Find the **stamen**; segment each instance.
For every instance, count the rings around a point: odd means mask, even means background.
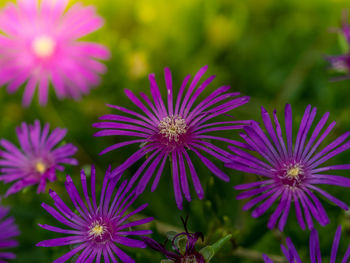
[[[35,163],[35,168],[38,173],[42,174],[46,171],[46,167],[45,163],[44,163],[41,161],[37,161],[36,165]]]
[[[278,171],[277,175],[283,184],[291,187],[295,187],[297,186],[304,180],[305,176],[305,168],[303,164],[294,162],[290,162],[292,163],[288,163],[284,164],[280,171]]]
[[[94,225],[89,231],[89,235],[96,237],[101,237],[105,232],[106,231],[105,226],[103,226],[97,223],[97,224]]]
[[[302,171],[301,167],[297,166],[295,166],[291,168],[287,171],[287,175],[293,177],[295,177],[299,175]]]
[[[188,128],[185,120],[182,118],[178,116],[170,116],[163,118],[160,122],[158,126],[159,130],[159,133],[168,138],[169,142],[173,141],[177,142],[179,141],[179,137],[187,132]]]
[[[56,44],[54,40],[50,37],[45,35],[40,36],[36,37],[32,43],[32,48],[34,52],[38,57],[42,58],[46,58],[52,56],[55,50]]]

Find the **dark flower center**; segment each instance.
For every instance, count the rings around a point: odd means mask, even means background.
[[[160,135],[169,143],[179,143],[183,140],[183,136],[187,133],[188,127],[186,123],[185,119],[182,118],[178,116],[167,116],[161,120],[158,126],[159,132]]]
[[[303,180],[305,177],[305,169],[303,165],[299,163],[286,163],[288,164],[284,164],[278,173],[278,177],[284,185],[289,185],[287,186],[295,187],[299,185]]]
[[[99,220],[96,220],[89,226],[88,231],[88,235],[89,239],[99,244],[104,243],[108,241],[112,238],[112,229],[110,225],[105,222],[104,223],[102,219],[97,219]]]

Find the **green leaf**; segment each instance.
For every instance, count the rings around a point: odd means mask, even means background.
[[[206,263],[208,263],[212,259],[215,254],[214,249],[213,250],[212,246],[207,246],[203,248],[198,252],[204,257]]]
[[[232,235],[230,233],[213,244],[205,247],[198,252],[204,257],[206,263],[210,262],[210,261],[218,251],[222,248],[225,243],[231,239]]]
[[[184,254],[186,251],[186,247],[188,239],[187,236],[183,235],[181,235],[177,237],[176,238],[175,237],[178,233],[173,231],[170,231],[166,233],[167,238],[172,242],[174,239],[174,242],[174,244],[181,254]]]
[[[182,255],[186,253],[186,249],[188,240],[187,236],[183,235],[179,236],[175,239],[175,242],[174,242],[176,246],[179,250],[180,254],[182,254]]]

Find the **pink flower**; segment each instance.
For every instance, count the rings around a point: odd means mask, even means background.
[[[0,11],[0,29],[4,34],[0,34],[0,85],[6,85],[9,93],[17,91],[21,85],[25,83],[23,105],[29,105],[38,86],[39,103],[44,106],[47,102],[49,85],[51,81],[58,98],[71,97],[78,100],[82,94],[87,94],[91,88],[100,82],[99,74],[106,72],[106,67],[96,59],[105,60],[111,55],[105,46],[90,42],[76,41],[81,37],[95,31],[103,25],[103,19],[96,14],[94,6],[84,7],[80,4],[76,4],[64,13],[68,0],[41,0],[40,6],[38,0],[18,0],[17,5],[9,2],[4,9]]]

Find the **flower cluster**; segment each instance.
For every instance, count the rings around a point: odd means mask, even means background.
[[[151,230],[134,230],[129,228],[150,222],[153,218],[149,218],[128,222],[129,217],[143,210],[147,205],[142,206],[127,214],[127,210],[142,192],[158,168],[151,190],[156,188],[164,169],[166,160],[170,158],[176,203],[182,209],[182,192],[189,202],[190,196],[186,168],[188,168],[198,196],[203,199],[203,190],[197,174],[188,152],[194,152],[199,158],[216,176],[226,181],[230,178],[205,156],[200,152],[205,152],[235,170],[256,174],[266,179],[251,183],[235,186],[235,190],[247,190],[236,197],[240,199],[254,197],[242,208],[246,210],[256,206],[252,217],[258,217],[267,211],[277,201],[277,207],[270,217],[268,225],[271,229],[277,222],[281,232],[285,227],[292,204],[294,203],[297,219],[301,227],[305,228],[304,216],[309,229],[314,229],[312,216],[322,225],[326,225],[329,221],[326,211],[314,191],[320,194],[343,209],[348,209],[347,205],[315,185],[325,184],[350,187],[350,178],[327,174],[332,170],[349,170],[350,164],[321,166],[325,162],[349,148],[350,144],[347,140],[349,131],[322,148],[320,146],[335,126],[335,122],[326,125],[330,113],[324,114],[311,132],[317,109],[307,105],[296,135],[293,141],[293,122],[291,106],[286,104],[284,132],[275,110],[272,119],[266,110],[262,107],[262,118],[266,133],[256,121],[238,121],[234,120],[213,122],[212,119],[248,102],[249,97],[237,97],[239,93],[229,93],[229,87],[219,88],[196,106],[193,106],[197,98],[212,80],[213,76],[206,80],[196,89],[198,82],[208,67],[204,67],[195,76],[186,93],[185,89],[189,76],[184,80],[174,104],[170,69],[165,69],[165,75],[168,98],[167,109],[152,73],[150,77],[153,102],[143,93],[140,93],[146,104],[139,99],[130,91],[125,91],[130,100],[142,110],[145,115],[117,106],[113,107],[128,115],[106,115],[100,118],[105,122],[95,123],[94,127],[104,129],[95,136],[107,136],[111,135],[139,137],[135,140],[127,140],[108,147],[103,153],[132,144],[141,144],[140,149],[121,165],[113,170],[109,169],[104,177],[99,204],[96,200],[95,169],[91,170],[91,199],[88,192],[87,179],[83,170],[81,174],[83,199],[80,195],[71,178],[67,176],[66,189],[79,215],[73,212],[54,191],[50,190],[50,196],[54,199],[56,209],[44,203],[43,206],[51,215],[70,229],[65,229],[48,225],[39,225],[45,229],[69,236],[39,242],[38,246],[53,246],[76,245],[71,251],[56,260],[63,263],[75,255],[78,261],[108,260],[117,261],[116,256],[123,262],[135,262],[132,258],[123,252],[116,244],[120,244],[132,247],[143,247],[148,246],[163,253],[172,262],[192,261],[197,263],[206,262],[204,255],[196,250],[195,245],[201,235],[187,231],[177,234],[172,240],[174,252],[169,251],[162,245],[144,235],[150,234]],[[66,134],[66,130],[56,128],[50,135],[48,123],[41,129],[40,122],[36,121],[33,125],[22,124],[17,130],[21,150],[6,140],[1,140],[0,145],[6,150],[0,152],[2,159],[0,163],[3,167],[0,179],[6,182],[17,181],[8,191],[7,195],[12,194],[29,185],[38,184],[38,192],[44,191],[47,180],[52,181],[56,179],[55,170],[63,170],[62,163],[75,165],[77,161],[71,157],[78,150],[71,144],[57,145]],[[241,136],[244,142],[229,139],[208,134],[217,131],[242,129]],[[129,181],[125,180],[117,187],[119,181],[126,169],[147,155],[146,159]],[[186,244],[184,249],[177,248],[173,243],[185,236]],[[227,143],[231,153],[214,144],[215,140]],[[143,241],[129,238],[129,236],[141,235]]]
[[[262,124],[252,120],[240,120],[230,115],[233,110],[248,103],[250,98],[232,90],[230,86],[222,86],[208,93],[208,88],[216,76],[201,80],[209,68],[205,65],[192,77],[187,75],[178,89],[174,87],[172,74],[169,68],[164,68],[165,88],[160,90],[154,74],[149,74],[150,96],[143,92],[136,96],[133,91],[126,89],[124,93],[137,110],[109,104],[106,105],[120,113],[103,115],[92,127],[99,129],[94,137],[115,136],[118,142],[101,151],[101,155],[126,147],[139,147],[129,157],[113,169],[109,167],[103,177],[101,187],[96,181],[96,172],[93,164],[90,173],[80,170],[81,191],[76,187],[70,175],[66,175],[65,186],[71,206],[61,198],[59,192],[49,189],[49,195],[53,201],[53,206],[42,202],[42,207],[64,227],[38,224],[43,229],[64,235],[37,243],[39,247],[70,246],[69,250],[53,262],[117,262],[132,263],[136,261],[124,248],[150,248],[162,253],[167,258],[161,262],[188,263],[209,263],[217,251],[233,236],[229,233],[215,243],[198,250],[198,241],[205,238],[201,232],[192,233],[187,228],[187,220],[182,219],[185,231],[178,233],[170,232],[166,241],[171,241],[171,249],[147,236],[153,233],[148,226],[154,218],[142,216],[148,204],[135,205],[152,180],[151,192],[156,189],[162,176],[167,173],[169,163],[176,205],[181,211],[184,197],[189,203],[192,199],[190,190],[192,186],[200,200],[205,197],[197,162],[201,162],[211,174],[226,182],[231,179],[223,167],[259,176],[258,180],[234,186],[235,190],[244,191],[237,194],[237,199],[251,199],[243,206],[243,210],[253,209],[252,215],[255,219],[272,209],[267,225],[271,229],[277,226],[281,233],[286,226],[291,210],[295,209],[296,220],[302,229],[310,228],[310,259],[311,263],[322,262],[318,234],[314,224],[315,219],[322,227],[331,222],[320,197],[347,211],[347,204],[320,187],[324,185],[350,188],[350,178],[335,174],[340,170],[350,170],[350,164],[330,164],[331,159],[350,148],[350,132],[346,132],[327,144],[326,138],[333,132],[336,122],[327,123],[330,113],[326,113],[316,122],[317,109],[308,104],[297,128],[293,130],[294,123],[291,104],[285,104],[284,123],[277,117],[276,110],[270,115],[265,108],[261,108]],[[23,105],[28,107],[37,89],[40,106],[48,103],[49,86],[52,85],[59,99],[67,97],[78,99],[100,83],[101,75],[107,70],[102,61],[109,58],[110,52],[104,45],[79,40],[83,37],[98,30],[103,24],[103,19],[97,15],[94,7],[75,4],[68,8],[68,0],[17,0],[17,4],[9,3],[0,12],[0,86],[6,86],[10,94],[24,86]],[[32,124],[22,123],[16,130],[20,147],[5,139],[0,139],[0,181],[13,184],[6,190],[5,197],[12,195],[30,186],[37,185],[37,194],[45,192],[48,183],[57,181],[57,173],[65,171],[65,165],[77,165],[78,161],[73,157],[79,148],[64,141],[68,129],[57,128],[50,132],[50,125],[37,120]],[[13,217],[7,217],[9,209],[0,206],[0,262],[15,258],[15,254],[7,250],[18,245],[14,238],[20,234]],[[350,55],[348,49],[345,55],[327,57],[332,68],[345,74],[342,78],[350,78]],[[291,239],[287,238],[282,250],[287,260],[291,263],[302,262]],[[342,229],[339,225],[334,238],[331,254],[331,263],[335,263]],[[350,46],[350,25],[343,21],[341,33]],[[350,256],[350,245],[341,261],[346,263]],[[129,179],[124,178],[131,167],[137,167]],[[274,262],[266,254],[262,257],[266,263]],[[238,130],[241,140],[233,139]]]

